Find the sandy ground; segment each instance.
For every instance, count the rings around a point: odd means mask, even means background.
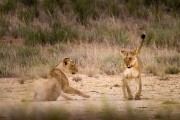
[[[160,79],[159,77],[147,75],[142,75],[142,84],[143,88],[142,93],[141,100],[123,101],[122,97],[121,88],[121,76],[113,76],[99,75],[95,77],[89,77],[85,75],[75,75],[81,77],[83,80],[76,82],[72,80],[72,76],[70,79],[70,85],[92,96],[88,99],[85,99],[79,96],[75,95],[68,95],[75,99],[74,100],[68,101],[61,97],[57,101],[45,102],[30,102],[27,106],[43,109],[50,107],[59,108],[68,111],[70,114],[68,118],[73,119],[100,119],[104,105],[109,105],[111,112],[123,115],[127,115],[128,113],[127,111],[130,109],[134,112],[146,114],[147,119],[157,119],[161,118],[158,113],[161,111],[167,112],[172,115],[180,115],[180,75],[170,75],[166,77],[168,78]],[[0,78],[0,119],[9,119],[8,108],[12,107],[23,106],[27,103],[21,102],[21,99],[27,98],[31,98],[33,95],[33,80],[26,80],[23,85],[19,83],[17,78]],[[131,84],[132,92],[134,92],[135,88],[132,80]]]

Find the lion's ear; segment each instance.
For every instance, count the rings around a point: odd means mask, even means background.
[[[120,53],[121,56],[125,56],[126,52],[125,50],[121,50]]]
[[[133,55],[137,55],[138,54],[138,50],[136,49],[132,51],[131,54]]]
[[[66,65],[67,65],[70,60],[70,58],[64,58],[63,62],[65,66]]]

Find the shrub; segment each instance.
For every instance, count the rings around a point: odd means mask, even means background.
[[[6,21],[8,20],[4,19],[6,18],[0,17],[0,38],[4,36],[8,30],[9,24],[10,23]]]
[[[174,66],[169,66],[171,67],[167,67],[165,70],[165,73],[168,74],[178,74],[180,71],[180,69],[178,67]]]
[[[9,13],[7,12],[12,11],[16,8],[17,2],[17,0],[8,0],[6,1],[2,4],[0,4],[0,12],[3,13]]]

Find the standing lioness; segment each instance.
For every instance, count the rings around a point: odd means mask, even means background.
[[[68,99],[72,99],[64,94],[64,93],[73,94],[77,94],[85,98],[89,98],[90,96],[80,91],[69,86],[69,82],[67,77],[65,73],[70,72],[68,73],[75,74],[77,71],[78,73],[78,70],[74,62],[74,61],[69,58],[66,58],[62,61],[54,68],[49,72],[47,79],[42,78],[36,81],[35,84],[36,87],[35,88],[34,100],[43,101],[52,101],[57,100],[57,99],[60,95],[65,98]]]
[[[129,100],[133,99],[133,96],[130,89],[128,84],[128,80],[135,79],[135,80],[137,84],[137,88],[138,88],[135,94],[134,98],[135,100],[139,100],[140,98],[142,88],[141,81],[141,77],[142,63],[138,55],[140,51],[144,41],[145,37],[144,33],[141,37],[142,39],[142,40],[141,44],[138,50],[136,49],[132,51],[121,50],[121,52],[120,53],[123,59],[124,64],[125,68],[124,72],[123,73],[122,84],[122,88],[123,96],[125,100]],[[127,94],[128,92],[128,96]]]

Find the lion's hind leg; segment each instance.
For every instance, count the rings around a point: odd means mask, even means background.
[[[69,86],[65,86],[63,89],[63,92],[70,94],[76,94],[80,96],[85,98],[89,98],[90,96],[80,91]]]

